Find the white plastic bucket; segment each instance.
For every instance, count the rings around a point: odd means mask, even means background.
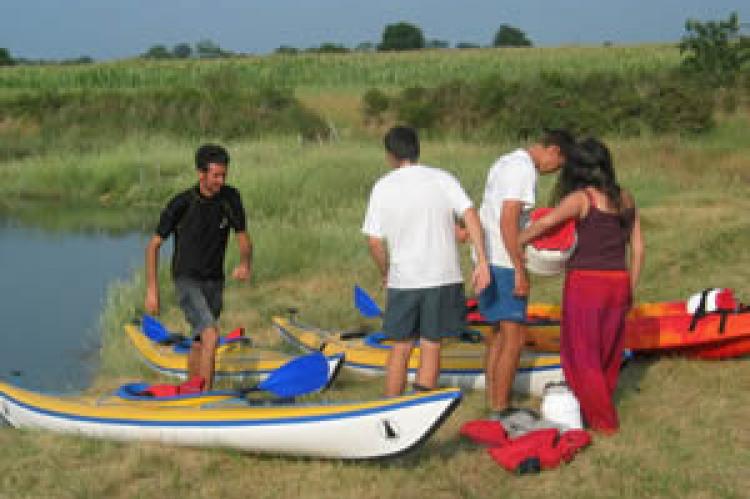
[[[572,255],[575,249],[575,245],[566,250],[555,250],[539,249],[529,243],[525,248],[526,264],[526,268],[531,272],[537,275],[544,276],[552,276],[561,273],[565,268],[566,263]]]
[[[544,420],[554,423],[566,429],[582,429],[583,425],[579,402],[573,393],[564,382],[559,382],[555,383],[548,383],[543,390],[543,396],[541,406],[541,415]]]
[[[527,245],[525,249],[526,267],[532,273],[543,276],[551,276],[561,273],[565,268],[566,263],[574,252],[577,244],[577,235],[575,231],[575,224],[574,220],[569,220],[554,227]],[[532,211],[530,218],[532,222],[538,220],[550,212],[552,208],[538,208]]]

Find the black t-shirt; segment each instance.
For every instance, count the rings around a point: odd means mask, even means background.
[[[197,185],[172,198],[162,212],[156,232],[162,239],[167,239],[171,233],[175,234],[174,249],[172,260],[172,276],[177,277],[188,277],[198,279],[224,279],[224,260],[230,227],[237,232],[246,232],[246,218],[239,191],[229,186],[223,186],[219,192],[210,198],[202,196]]]

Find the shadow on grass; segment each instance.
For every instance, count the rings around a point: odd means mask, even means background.
[[[615,397],[615,403],[618,404],[634,395],[640,393],[641,389],[641,384],[649,368],[658,361],[659,357],[651,355],[647,356],[638,354],[636,357],[628,361],[621,371],[618,383],[618,388]]]

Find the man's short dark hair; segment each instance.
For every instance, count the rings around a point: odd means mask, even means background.
[[[418,160],[420,152],[419,140],[416,130],[410,127],[401,126],[397,126],[390,129],[386,134],[384,138],[385,149],[394,156],[397,160],[408,160],[415,163]]]
[[[209,164],[217,164],[227,166],[229,165],[230,159],[229,154],[225,148],[221,146],[213,144],[203,144],[197,150],[195,156],[195,168],[201,171],[207,171]]]
[[[568,158],[576,146],[576,140],[573,134],[567,130],[563,129],[545,129],[540,141],[545,146],[557,145],[565,158]]]

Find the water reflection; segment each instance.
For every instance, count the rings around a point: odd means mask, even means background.
[[[40,202],[17,201],[11,206],[4,205],[0,200],[0,227],[19,227],[36,228],[46,232],[67,233],[80,233],[106,235],[113,235],[130,234],[136,232],[150,232],[156,224],[160,207],[135,206],[127,208],[104,208],[100,206],[62,206],[50,203]]]
[[[121,225],[113,231],[103,231],[85,223],[73,222],[77,217],[56,213],[49,213],[48,221],[66,222],[44,228],[26,226],[18,219],[0,218],[0,319],[2,323],[0,338],[0,376],[27,388],[57,391],[80,390],[86,386],[97,366],[99,342],[98,322],[104,303],[107,286],[115,279],[129,277],[136,268],[141,267],[146,236],[144,231]]]

